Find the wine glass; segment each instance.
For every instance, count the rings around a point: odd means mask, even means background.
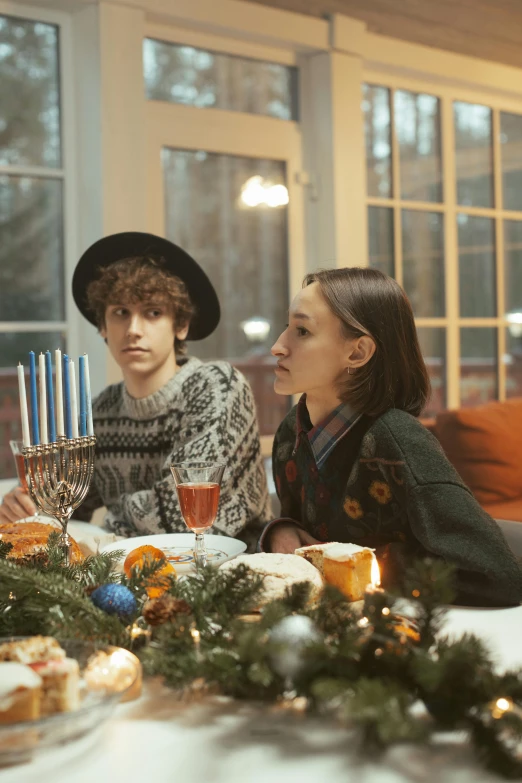
[[[171,471],[175,482],[182,515],[187,527],[195,533],[194,559],[197,570],[207,565],[207,552],[205,546],[204,533],[211,528],[216,518],[219,500],[221,482],[225,468],[224,464],[200,461],[171,464]]]
[[[25,493],[29,495],[28,487],[25,473],[24,458],[22,453],[23,445],[23,441],[19,440],[10,440],[9,442],[12,453],[14,457],[19,482],[22,489]],[[36,509],[35,514],[31,517],[24,518],[25,521],[30,520],[40,522],[38,509]]]

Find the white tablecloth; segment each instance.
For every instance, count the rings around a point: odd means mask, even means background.
[[[113,717],[98,734],[41,756],[31,763],[0,771],[0,783],[88,783],[152,783],[168,781],[183,783],[281,783],[409,783],[483,783],[497,779],[483,771],[474,758],[463,736],[443,735],[429,748],[402,746],[393,748],[380,759],[360,759],[351,747],[353,739],[350,733],[326,720],[303,718],[249,704],[205,702],[187,705],[179,702],[158,681],[149,681],[140,700],[117,707]],[[454,635],[473,630],[489,644],[501,668],[522,664],[522,607],[511,609],[484,610],[476,609],[453,609],[449,611],[445,630]]]

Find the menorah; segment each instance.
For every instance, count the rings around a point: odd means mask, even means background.
[[[91,435],[74,438],[58,437],[56,442],[23,447],[24,468],[29,492],[35,504],[43,513],[56,519],[61,527],[59,545],[64,553],[65,563],[69,563],[70,541],[67,529],[70,518],[86,497],[93,474],[96,437]]]

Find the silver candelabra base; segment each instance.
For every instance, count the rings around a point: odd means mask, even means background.
[[[93,475],[96,437],[91,435],[70,439],[60,436],[55,443],[24,447],[22,451],[28,490],[36,506],[44,514],[52,517],[57,520],[61,527],[60,544],[65,556],[65,562],[69,563],[70,551],[70,538],[67,531],[69,521],[73,513],[86,497]]]

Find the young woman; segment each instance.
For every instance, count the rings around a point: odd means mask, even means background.
[[[314,542],[338,541],[376,548],[384,585],[397,582],[411,558],[432,554],[457,565],[458,603],[516,606],[522,598],[522,573],[494,520],[484,512],[446,458],[438,442],[417,419],[429,395],[429,381],[417,337],[411,305],[398,283],[375,269],[345,268],[321,271],[307,276],[291,307],[288,325],[271,350],[277,358],[275,389],[278,394],[303,395],[279,427],[273,445],[273,470],[283,516],[267,525],[260,540],[261,550],[287,553]]]

